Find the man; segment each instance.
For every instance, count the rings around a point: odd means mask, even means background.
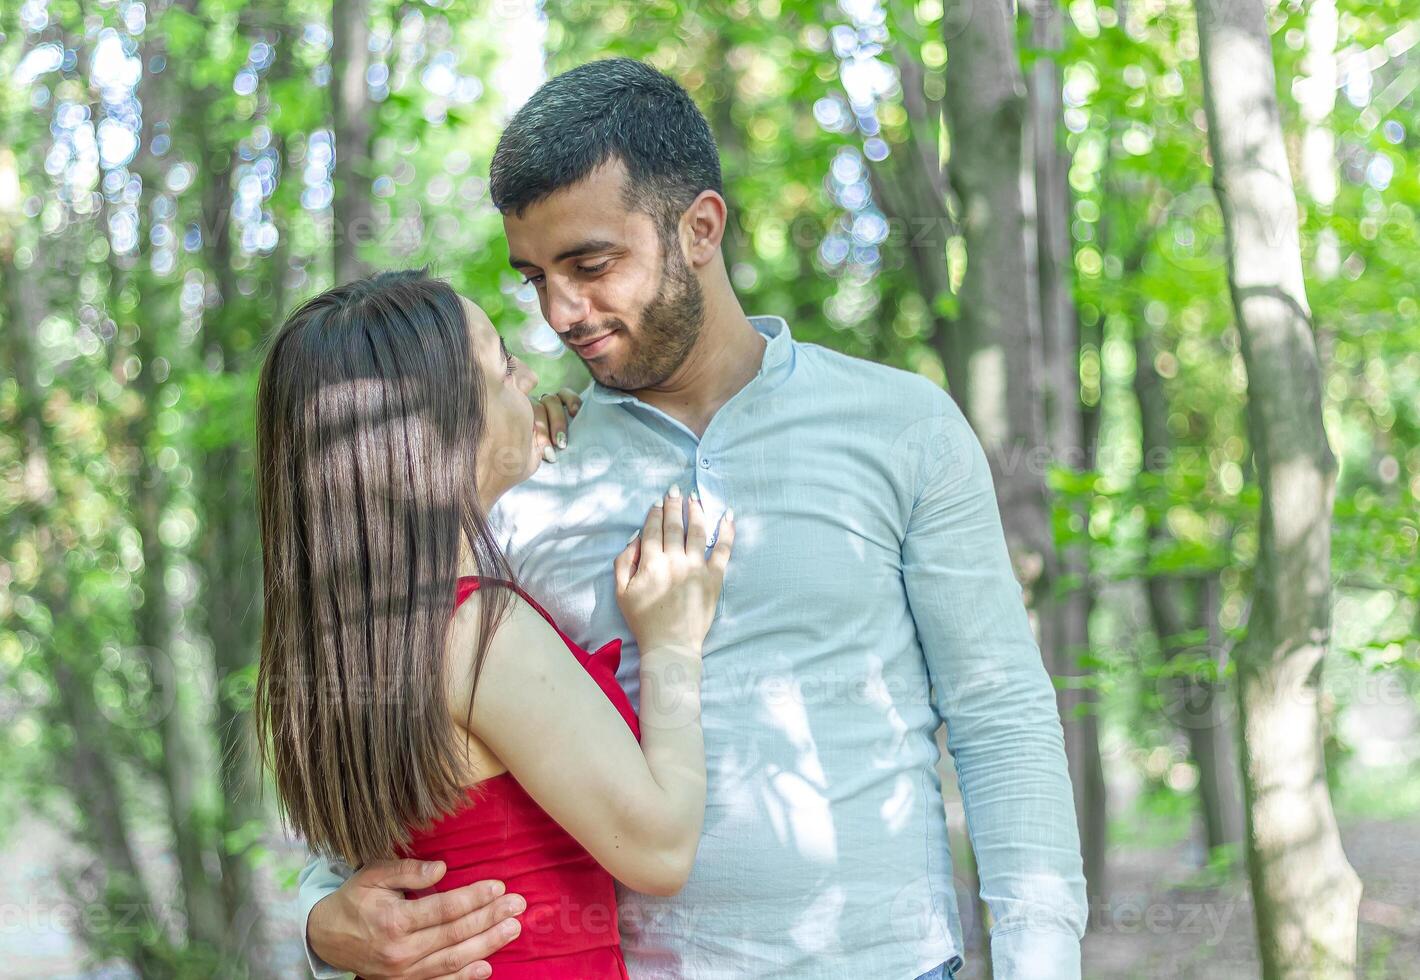
[[[491,191],[505,222],[511,264],[536,287],[544,316],[594,376],[557,461],[505,496],[494,513],[523,583],[583,645],[630,635],[616,608],[611,562],[639,525],[647,503],[671,482],[698,491],[712,525],[728,507],[736,511],[737,549],[704,653],[702,712],[709,775],[705,827],[691,881],[677,896],[653,897],[618,888],[624,956],[634,980],[749,978],[908,980],[952,977],[963,960],[933,732],[946,721],[985,901],[991,906],[993,973],[999,980],[1077,977],[1086,906],[1075,818],[1056,703],[1010,566],[986,457],[953,400],[926,379],[795,341],[779,317],[746,317],[733,293],[720,249],[727,219],[716,149],[705,119],[677,84],[638,62],[616,59],[584,65],[546,83],[513,118],[493,157]],[[487,975],[480,958],[507,941],[491,923],[508,911],[482,891],[453,898],[437,923],[401,915],[400,888],[429,884],[440,872],[383,864],[350,878],[314,860],[301,884],[313,960],[375,976]],[[634,643],[626,643],[618,679],[638,701],[638,660]]]

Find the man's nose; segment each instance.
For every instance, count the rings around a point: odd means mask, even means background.
[[[562,285],[554,284],[550,279],[546,288],[547,304],[546,317],[550,326],[559,334],[566,334],[574,327],[587,319],[589,312],[589,305],[584,296]]]

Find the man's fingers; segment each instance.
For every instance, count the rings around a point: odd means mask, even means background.
[[[443,877],[445,869],[443,862],[423,862],[411,859],[376,861],[367,864],[357,873],[361,878],[361,883],[367,886],[386,888],[392,890],[412,890],[430,887]]]
[[[540,402],[547,416],[549,436],[555,446],[560,449],[566,448],[567,442],[566,436],[568,421],[567,414],[561,397],[557,394],[546,394],[541,397]]]
[[[440,975],[433,980],[484,980],[492,975],[492,967],[485,961],[478,961],[467,966],[455,973]]]
[[[406,907],[410,931],[417,931],[451,922],[492,904],[504,893],[504,883],[490,880],[477,882],[448,891],[411,900]]]
[[[475,976],[465,972],[482,960],[514,940],[521,933],[521,926],[517,919],[507,918],[490,928],[460,943],[441,949],[415,964],[408,976],[410,980],[423,980],[446,976]]]
[[[669,554],[685,554],[685,520],[683,514],[683,504],[679,486],[673,484],[668,491],[664,503],[663,550]]]
[[[407,974],[410,980],[420,980],[453,974],[492,954],[513,940],[521,932],[521,923],[513,917],[526,909],[520,896],[508,896],[494,905],[480,909],[456,921],[438,926],[417,935],[425,955],[416,961]]]
[[[453,974],[446,974],[434,980],[482,980],[491,976],[492,967],[484,961],[478,961]]]

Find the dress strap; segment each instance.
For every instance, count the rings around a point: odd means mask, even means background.
[[[490,582],[503,585],[512,589],[529,604],[561,635],[561,631],[553,617],[534,599],[514,583],[499,579],[489,579]],[[460,576],[457,582],[456,608],[464,602],[473,592],[478,590],[483,580],[478,576]]]
[[[476,576],[460,576],[456,582],[456,595],[455,608],[460,607],[472,593],[478,590],[481,580]]]

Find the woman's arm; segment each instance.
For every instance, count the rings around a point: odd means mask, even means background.
[[[591,676],[537,611],[519,599],[492,639],[477,685],[469,728],[512,773],[522,787],[611,874],[634,890],[657,895],[675,894],[687,881],[702,829],[706,783],[704,749],[700,717],[701,648],[713,614],[733,538],[728,520],[710,560],[705,559],[706,528],[698,502],[692,502],[688,527],[677,496],[653,507],[641,535],[617,561],[618,598],[641,648],[641,743]],[[476,592],[459,610],[450,678],[470,678],[471,637],[478,621]],[[451,705],[468,705],[467,681],[452,684]]]

